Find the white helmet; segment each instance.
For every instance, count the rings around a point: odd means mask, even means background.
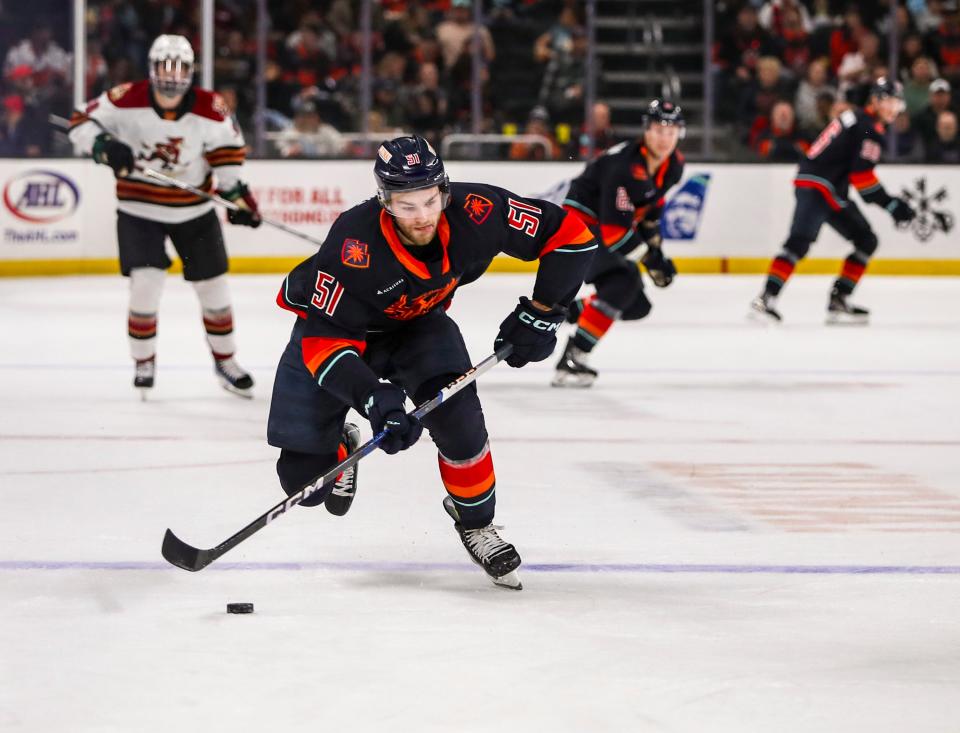
[[[164,96],[175,97],[186,93],[191,86],[195,56],[193,50],[188,40],[182,35],[159,35],[152,44],[148,54],[150,82],[155,91]]]

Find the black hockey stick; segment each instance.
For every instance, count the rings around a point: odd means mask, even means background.
[[[232,211],[236,211],[240,209],[239,205],[216,194],[207,191],[139,164],[135,164],[136,171],[147,177],[167,186],[177,188],[191,193],[199,197]],[[272,219],[261,216],[260,218],[263,223],[273,227],[293,236],[308,242],[317,247],[322,246],[323,241],[304,233]],[[51,123],[58,127],[69,129],[69,120],[50,114],[49,119]],[[104,125],[94,118],[86,118],[107,134],[112,134]]]
[[[383,430],[337,465],[308,484],[302,489],[276,505],[255,520],[215,547],[208,549],[199,549],[181,541],[168,527],[164,537],[161,550],[164,558],[173,565],[193,572],[201,570],[234,547],[254,534],[335,479],[343,471],[351,467],[376,449],[387,433]],[[512,350],[511,344],[506,344],[442,389],[431,399],[418,407],[410,414],[419,420],[452,396],[475,381],[480,376],[509,355]]]

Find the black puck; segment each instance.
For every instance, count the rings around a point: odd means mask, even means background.
[[[228,603],[226,608],[228,613],[235,614],[249,614],[254,612],[254,603]]]

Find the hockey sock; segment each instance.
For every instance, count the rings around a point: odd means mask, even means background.
[[[129,277],[130,283],[128,321],[128,337],[131,356],[138,362],[154,359],[156,352],[157,316],[160,298],[165,278],[165,271],[158,268],[136,268],[131,270]]]
[[[769,270],[764,292],[769,296],[776,297],[792,274],[795,268],[797,260],[795,255],[784,249],[772,260]]]
[[[447,492],[456,505],[462,526],[467,529],[475,529],[486,526],[492,522],[495,510],[495,475],[488,441],[479,454],[464,460],[452,460],[438,452],[440,475]]]
[[[834,286],[837,290],[845,295],[851,294],[864,273],[869,262],[869,256],[859,252],[855,251],[844,261],[840,275],[835,282]]]
[[[221,275],[208,280],[196,281],[192,283],[200,301],[204,326],[211,351],[216,359],[223,359],[232,356],[236,349],[233,333],[233,317],[226,277]]]
[[[577,329],[572,341],[575,347],[585,352],[590,352],[612,325],[615,320],[620,317],[621,312],[597,297],[585,305],[577,324]]]
[[[597,297],[593,294],[582,298],[578,298],[573,301],[569,307],[566,318],[566,322],[573,324],[577,322],[587,304],[591,302]]]

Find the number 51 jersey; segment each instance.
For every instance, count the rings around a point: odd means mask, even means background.
[[[524,261],[540,260],[532,297],[542,304],[566,307],[579,288],[597,246],[592,235],[579,218],[546,201],[521,197],[499,187],[470,183],[452,183],[449,204],[441,214],[434,242],[423,247],[406,247],[399,239],[393,217],[373,198],[343,213],[334,223],[322,247],[287,276],[277,298],[277,304],[306,320],[302,345],[304,363],[320,385],[356,407],[377,380],[359,360],[365,350],[368,335],[401,330],[405,324],[448,306],[455,289],[479,277],[497,254],[503,253]]]

